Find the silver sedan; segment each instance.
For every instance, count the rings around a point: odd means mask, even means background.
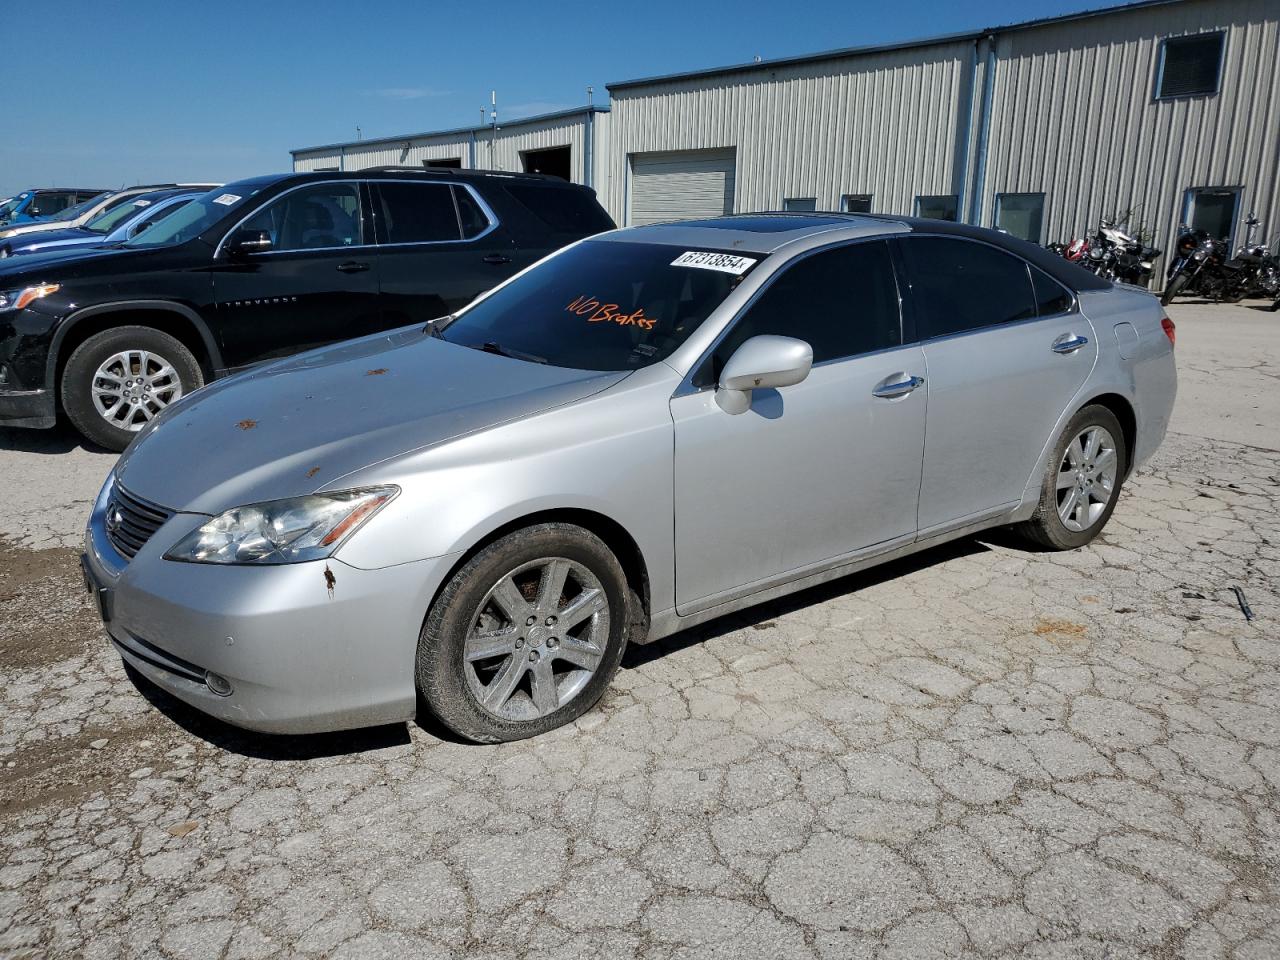
[[[238,726],[279,733],[330,730],[413,718],[422,703],[462,737],[491,742],[531,736],[573,720],[600,699],[629,642],[640,642],[982,529],[1011,524],[1043,549],[1079,548],[1104,529],[1125,479],[1163,440],[1175,394],[1174,329],[1153,296],[1101,280],[1033,246],[987,230],[931,221],[839,215],[756,215],[619,230],[564,249],[498,287],[455,316],[295,357],[214,384],[168,409],[125,452],[98,496],[86,535],[85,572],[112,641],[127,665],[186,702]]]

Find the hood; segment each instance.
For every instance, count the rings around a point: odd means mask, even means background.
[[[174,510],[212,514],[245,504],[312,493],[327,487],[341,489],[341,478],[365,466],[584,398],[624,379],[626,372],[581,371],[517,360],[442,341],[415,327],[308,353],[213,384],[165,412],[136,439],[117,464],[117,478],[131,493]]]
[[[10,247],[21,252],[33,247],[39,248],[50,244],[77,243],[102,243],[106,236],[81,228],[65,228],[65,229],[46,231],[27,236],[20,235],[6,240],[0,240],[0,249]]]
[[[144,251],[102,246],[95,244],[78,244],[16,253],[0,259],[0,282],[6,289],[22,281],[37,283],[52,279],[61,279],[71,275],[51,273],[48,267],[61,268],[98,258],[126,256],[132,254],[136,255]],[[13,241],[0,241],[0,248],[23,239],[15,237]]]

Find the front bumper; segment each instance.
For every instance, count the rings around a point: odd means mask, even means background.
[[[305,733],[346,729],[411,719],[416,713],[415,660],[418,637],[429,603],[456,558],[444,557],[373,570],[355,568],[335,559],[277,566],[229,566],[168,561],[161,556],[173,544],[208,519],[205,515],[175,513],[130,561],[115,551],[105,533],[105,508],[109,487],[103,488],[86,533],[85,565],[91,578],[102,592],[107,632],[123,660],[183,702],[238,727],[273,733]],[[209,686],[208,672],[228,681],[231,693],[222,697]],[[331,592],[325,568],[334,576]]]

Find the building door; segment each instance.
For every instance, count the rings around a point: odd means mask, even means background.
[[[631,154],[631,185],[627,219],[628,225],[640,225],[670,220],[717,217],[732,213],[734,207],[735,155],[733,150],[721,151],[700,150],[665,153]]]
[[[521,155],[524,172],[555,176],[567,181],[572,180],[572,153],[570,145],[546,149],[525,151]]]
[[[1205,188],[1191,188],[1186,191],[1182,221],[1192,229],[1204,229],[1215,239],[1226,239],[1230,247],[1234,249],[1235,226],[1237,222],[1241,187],[1209,187]]]

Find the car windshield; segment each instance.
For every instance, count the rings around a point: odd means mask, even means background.
[[[736,286],[761,257],[703,250],[690,251],[673,246],[597,240],[580,243],[506,285],[441,327],[440,337],[450,342],[528,360],[577,369],[619,371],[640,368],[666,358],[687,339]]]
[[[0,221],[14,213],[26,198],[27,194],[23,193],[0,204]]]
[[[127,241],[122,245],[129,248],[165,246],[188,242],[236,211],[242,211],[250,199],[271,181],[247,181],[218,188],[184,205]]]
[[[117,226],[141,212],[151,205],[154,200],[154,195],[144,195],[134,199],[130,202],[118,205],[103,212],[84,225],[84,229],[96,233],[105,235],[113,230]]]
[[[67,221],[74,220],[99,201],[106,194],[99,194],[99,195],[69,207],[57,214],[47,218],[54,221]]]

